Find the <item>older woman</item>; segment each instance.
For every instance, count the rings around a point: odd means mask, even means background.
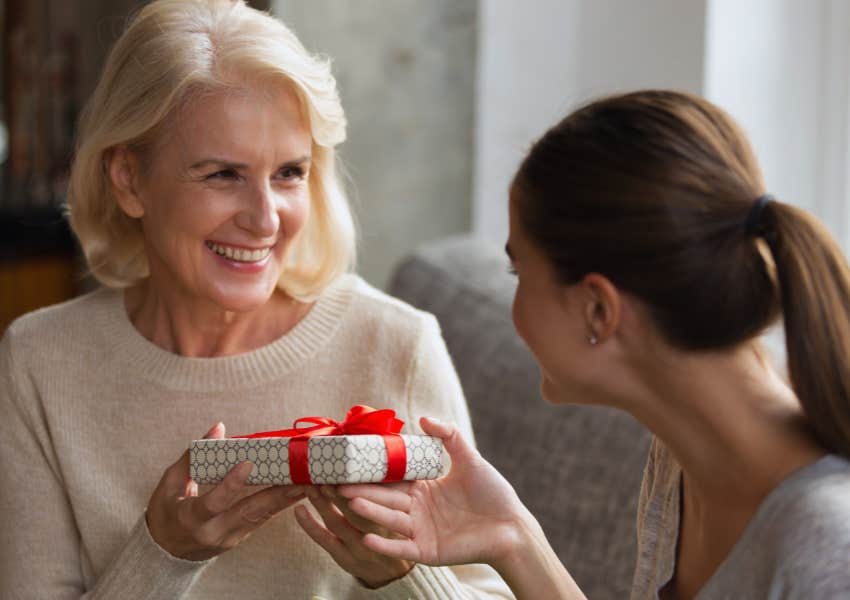
[[[506,597],[511,594],[490,567],[434,568],[381,556],[362,545],[363,532],[382,530],[350,513],[344,501],[297,487],[245,488],[250,465],[235,467],[220,485],[201,493],[189,478],[186,446],[214,422],[207,437],[223,437],[226,430],[245,434],[309,415],[339,416],[358,401],[394,409],[411,424],[422,413],[437,414],[470,427],[462,393],[434,319],[380,293],[350,273],[355,245],[351,214],[334,170],[334,147],[344,139],[345,121],[328,65],[310,56],[281,22],[231,0],[159,0],[143,8],[114,47],[82,121],[69,195],[70,219],[92,272],[105,287],[86,296],[24,317],[11,325],[0,345],[0,519],[0,596],[4,598],[415,598]],[[317,514],[286,510],[307,495]]]

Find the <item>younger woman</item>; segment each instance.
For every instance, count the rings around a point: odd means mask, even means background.
[[[537,141],[515,176],[510,195],[510,235],[506,248],[519,280],[513,307],[514,324],[541,366],[543,396],[552,403],[587,403],[618,407],[631,413],[655,433],[643,483],[638,516],[638,553],[632,598],[850,598],[850,321],[850,273],[839,248],[813,216],[767,195],[756,159],[744,135],[726,114],[702,98],[668,91],[645,91],[601,100],[572,113]],[[434,565],[480,561],[496,566],[520,598],[580,598],[584,597],[548,544],[541,529],[503,478],[477,454],[452,425],[423,419],[423,430],[444,439],[453,460],[452,472],[442,480],[383,486],[346,486],[339,489],[353,511],[402,535],[402,540],[367,534],[364,544],[387,555]],[[774,371],[758,347],[757,337],[781,315],[786,332],[790,386]]]

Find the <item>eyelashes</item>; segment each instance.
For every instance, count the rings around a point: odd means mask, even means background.
[[[204,177],[204,179],[209,180],[232,179],[236,178],[238,176],[236,172],[230,169],[223,170],[217,171]]]
[[[284,167],[277,172],[283,174],[285,173],[284,178],[287,179],[301,179],[305,177],[306,173],[304,168],[296,166],[289,167]]]
[[[277,173],[277,177],[287,181],[304,179],[306,175],[306,171],[303,167],[295,166],[289,166],[281,168]],[[234,181],[240,179],[241,175],[234,169],[222,169],[205,176],[204,179],[211,181]]]

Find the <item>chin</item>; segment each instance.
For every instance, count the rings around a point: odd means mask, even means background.
[[[548,377],[543,373],[540,389],[542,396],[547,403],[554,405],[579,404],[594,404],[589,400],[591,397],[591,391],[578,385],[567,387],[558,384]]]
[[[211,295],[210,300],[222,309],[230,312],[245,313],[260,309],[267,304],[268,304],[276,288],[273,286],[269,289],[257,289],[253,286],[249,289],[229,289],[225,291],[219,291]]]
[[[550,404],[565,404],[564,400],[560,396],[561,392],[553,382],[549,378],[544,375],[542,379],[540,389],[543,399]]]

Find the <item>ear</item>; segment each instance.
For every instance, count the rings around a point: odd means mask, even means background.
[[[589,273],[582,280],[580,284],[585,293],[584,315],[589,328],[588,335],[595,337],[601,343],[614,334],[620,325],[622,302],[621,294],[613,283],[602,275],[595,273]]]
[[[104,159],[109,178],[118,203],[123,212],[132,218],[141,218],[145,213],[144,205],[138,193],[137,181],[138,181],[139,166],[137,158],[124,146],[118,146],[110,150]]]

